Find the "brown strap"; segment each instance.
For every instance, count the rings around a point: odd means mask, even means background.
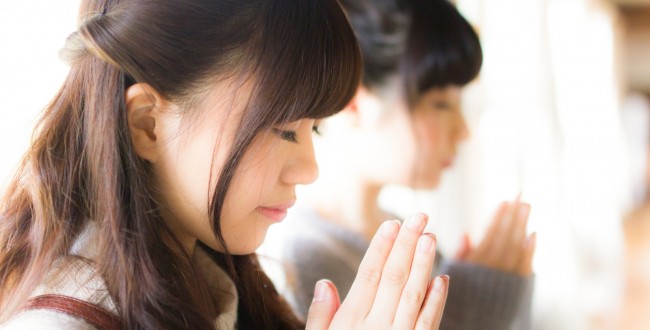
[[[100,330],[117,330],[122,329],[121,323],[117,317],[98,306],[82,300],[67,296],[52,294],[47,294],[30,298],[26,303],[22,310],[31,310],[42,309],[53,310],[67,314],[82,319]]]

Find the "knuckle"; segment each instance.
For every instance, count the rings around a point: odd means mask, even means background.
[[[391,268],[384,272],[384,273],[382,277],[390,284],[401,284],[405,283],[408,277],[408,273],[402,269],[400,268]]]
[[[402,296],[402,300],[406,303],[410,305],[419,307],[422,303],[424,299],[425,294],[420,290],[412,289],[407,289],[403,292]]]
[[[376,251],[376,255],[384,256],[389,254],[392,247],[390,245],[386,244],[378,244],[378,245],[374,247],[374,251]]]
[[[409,235],[402,237],[398,238],[394,245],[396,245],[394,249],[397,248],[407,250],[412,250],[415,246],[419,237],[419,235],[413,235],[409,233]]]
[[[370,267],[372,268],[368,268],[360,269],[358,275],[358,279],[363,282],[367,284],[373,285],[379,282],[381,278],[382,275],[380,270]]]
[[[419,258],[415,258],[413,264],[413,270],[419,272],[423,272],[428,273],[432,272],[433,262],[435,258],[435,254],[433,254],[427,257],[420,256]]]
[[[419,322],[421,326],[417,328],[424,329],[433,329],[436,322],[436,318],[434,314],[432,313],[422,313],[424,314],[420,315]]]

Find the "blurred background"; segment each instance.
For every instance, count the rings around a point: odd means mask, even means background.
[[[473,137],[463,145],[455,167],[444,177],[442,186],[434,192],[415,192],[399,187],[391,187],[382,193],[382,204],[401,216],[420,209],[432,215],[431,230],[437,233],[443,253],[454,254],[463,231],[469,231],[478,241],[499,201],[515,198],[518,193],[533,206],[529,230],[538,232],[538,247],[535,261],[536,283],[534,307],[534,329],[650,329],[650,163],[650,0],[456,0],[457,6],[480,32],[486,58],[480,78],[467,89],[463,99]],[[0,125],[0,185],[4,185],[29,142],[31,131],[39,112],[54,94],[67,73],[67,68],[58,58],[58,51],[65,39],[75,28],[78,0],[30,0],[0,2],[0,97],[2,101]]]
[[[481,75],[463,97],[473,137],[463,146],[456,167],[446,174],[441,188],[433,192],[416,193],[396,187],[384,192],[383,203],[402,216],[416,209],[424,209],[442,221],[432,221],[432,229],[438,236],[442,248],[453,255],[463,231],[472,233],[475,241],[479,239],[499,202],[514,198],[519,192],[532,206],[530,230],[538,232],[538,247],[535,259],[536,284],[534,302],[534,329],[650,329],[650,211],[646,211],[648,179],[648,134],[650,103],[650,0],[459,0],[455,3],[480,32],[486,58]]]

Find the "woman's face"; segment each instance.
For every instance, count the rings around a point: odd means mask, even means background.
[[[413,165],[413,188],[435,188],[439,183],[443,170],[452,166],[457,152],[457,147],[460,142],[467,138],[469,134],[467,126],[461,110],[461,86],[449,86],[444,88],[430,89],[420,97],[411,112],[414,134],[416,138],[418,151]]]
[[[182,123],[179,115],[170,115],[165,118],[160,129],[166,139],[162,156],[154,165],[161,194],[166,204],[165,219],[172,230],[188,248],[192,248],[197,239],[216,250],[225,251],[216,240],[210,225],[208,210],[220,171],[229,153],[250,89],[226,86],[222,83],[207,96],[196,116],[189,124]],[[308,118],[267,129],[256,136],[240,162],[227,192],[220,218],[221,229],[230,254],[250,254],[261,244],[269,226],[282,220],[296,199],[295,188],[297,184],[309,184],[317,178],[318,170],[315,160],[311,135],[315,121]]]
[[[443,170],[452,166],[460,142],[467,138],[468,130],[460,108],[461,88],[455,85],[443,88],[430,89],[419,98],[413,108],[410,108],[397,87],[385,89],[381,94],[362,88],[358,92],[354,102],[356,111],[347,110],[329,120],[322,139],[332,142],[328,149],[327,142],[321,150],[333,150],[325,156],[335,159],[345,158],[351,166],[356,167],[353,174],[374,185],[398,184],[424,189],[435,188],[439,183]],[[329,128],[334,125],[337,129]]]

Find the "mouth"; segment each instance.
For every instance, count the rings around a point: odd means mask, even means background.
[[[455,159],[451,158],[442,162],[442,167],[446,169],[447,168],[449,168],[453,166],[454,160]]]
[[[290,208],[295,204],[295,200],[287,203],[277,205],[267,206],[261,206],[256,209],[259,213],[275,222],[279,222],[286,218],[289,207]]]

